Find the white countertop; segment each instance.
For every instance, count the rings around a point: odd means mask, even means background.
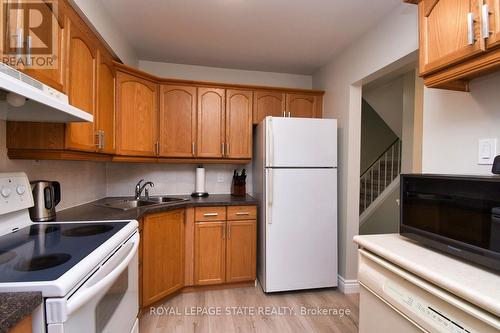
[[[500,274],[480,268],[458,258],[453,257],[419,245],[415,242],[397,234],[385,234],[381,235],[366,235],[354,237],[354,242],[363,248],[438,286],[463,299],[495,315],[500,317]]]

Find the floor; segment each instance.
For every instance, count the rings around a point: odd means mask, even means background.
[[[358,305],[359,299],[357,294],[345,295],[335,289],[319,290],[314,291],[282,293],[269,295],[264,294],[258,286],[242,288],[185,293],[177,296],[154,308],[150,308],[140,319],[140,333],[193,332],[213,333],[244,332],[321,332],[354,333],[358,332]]]

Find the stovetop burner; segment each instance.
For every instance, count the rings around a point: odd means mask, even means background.
[[[14,268],[18,271],[36,271],[51,268],[63,264],[71,259],[71,255],[63,253],[56,253],[52,254],[43,255],[39,256],[28,259],[24,259],[18,262]]]
[[[113,226],[106,224],[97,224],[95,225],[89,225],[79,226],[74,228],[68,229],[63,231],[62,234],[67,237],[76,237],[91,236],[101,234],[109,231],[113,229]]]
[[[0,265],[2,265],[10,261],[18,255],[13,251],[6,251],[0,250]]]

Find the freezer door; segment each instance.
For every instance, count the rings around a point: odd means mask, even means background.
[[[334,119],[316,119],[267,117],[266,120],[266,167],[337,167],[337,121]]]
[[[261,282],[266,292],[270,292],[316,288],[333,287],[337,285],[337,169],[266,169],[267,196],[265,230],[265,278]]]

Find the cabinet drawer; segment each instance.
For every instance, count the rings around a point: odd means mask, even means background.
[[[197,207],[195,210],[195,221],[225,221],[226,219],[226,207],[224,206],[221,206],[217,207]]]
[[[227,208],[227,219],[230,220],[252,220],[256,219],[257,211],[257,207],[255,206],[230,206],[228,207]]]

